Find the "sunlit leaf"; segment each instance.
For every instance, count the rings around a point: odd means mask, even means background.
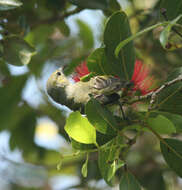
[[[90,124],[86,117],[82,116],[77,110],[76,112],[72,112],[69,116],[66,121],[65,130],[68,134],[70,137],[79,142],[87,144],[96,144],[96,131],[94,127]]]

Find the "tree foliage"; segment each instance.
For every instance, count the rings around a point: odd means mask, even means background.
[[[14,160],[0,154],[0,158],[12,165],[12,170],[17,170],[17,176],[13,176],[12,189],[25,189],[29,188],[44,189],[49,188],[47,181],[54,176],[68,173],[79,177],[81,183],[72,188],[99,189],[97,185],[90,187],[90,181],[94,180],[95,184],[102,179],[106,182],[105,187],[117,186],[121,190],[133,190],[145,188],[151,190],[153,185],[157,189],[165,190],[171,188],[176,189],[180,184],[170,182],[169,178],[174,180],[182,175],[181,169],[182,161],[181,141],[182,123],[182,56],[181,52],[182,42],[182,12],[180,0],[165,0],[151,1],[148,5],[143,5],[140,0],[128,0],[128,7],[122,7],[124,1],[110,0],[47,0],[43,1],[31,0],[0,0],[0,56],[0,132],[7,131],[10,136],[9,143],[11,150],[19,149],[26,163],[18,163]],[[76,111],[69,114],[63,108],[56,105],[48,98],[43,81],[49,77],[47,72],[65,66],[64,73],[73,79],[88,81],[91,77],[101,75],[112,75],[124,81],[126,85],[119,92],[119,100],[115,101],[108,105],[102,105],[92,97],[86,104],[83,112]],[[50,118],[58,127],[58,133],[71,147],[67,146],[64,150],[50,150],[39,145],[35,140],[38,120],[43,117]],[[103,28],[91,28],[89,24],[80,19],[75,20],[78,30],[76,35],[72,34],[74,27],[70,25],[68,19],[88,9],[94,13],[99,10],[103,17]],[[41,94],[41,100],[37,100],[35,105],[31,104],[24,96],[27,87],[32,88],[29,82],[30,78],[34,78],[38,87],[36,92],[29,98],[35,101],[37,92]],[[26,173],[34,182],[23,183],[24,177],[22,171]],[[27,70],[22,74],[14,76],[14,70],[23,69]],[[96,30],[100,32],[99,39],[95,39]],[[75,171],[79,167],[79,174]],[[39,184],[36,180],[44,182]],[[161,163],[158,158],[163,158]]]

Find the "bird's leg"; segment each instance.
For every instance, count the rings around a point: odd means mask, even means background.
[[[127,119],[124,112],[123,107],[123,102],[122,104],[119,100],[118,103],[118,104],[120,108],[122,115],[124,120],[128,120]]]

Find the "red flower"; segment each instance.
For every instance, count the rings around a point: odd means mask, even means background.
[[[86,61],[83,62],[79,65],[76,67],[75,71],[75,75],[73,76],[73,80],[76,82],[80,81],[80,78],[90,73],[90,70],[89,72],[88,68],[86,64]]]
[[[150,65],[144,64],[140,60],[136,60],[133,75],[131,80],[134,84],[133,91],[140,91],[142,95],[144,95],[156,89],[156,81],[153,76],[150,75],[150,71],[151,71]]]
[[[132,91],[140,91],[142,95],[144,95],[154,90],[154,85],[156,82],[156,80],[151,76],[150,75],[150,71],[151,69],[149,65],[141,63],[143,62],[139,60],[136,60],[134,68],[134,70],[131,81],[134,83],[134,87],[133,87]],[[86,64],[86,61],[80,64],[80,65],[76,67],[75,71],[75,75],[73,76],[73,80],[76,82],[80,81],[80,78],[90,73]]]

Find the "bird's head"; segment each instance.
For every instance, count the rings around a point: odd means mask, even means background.
[[[57,69],[55,72],[52,73],[47,82],[47,88],[51,87],[52,88],[63,88],[67,86],[68,84],[69,86],[69,81],[65,75],[64,74],[62,68]]]
[[[64,74],[62,68],[57,69],[55,72],[54,71],[48,79],[47,82],[47,92],[52,99],[57,102],[64,101],[66,97],[65,91],[65,87],[69,85],[70,84],[68,79],[67,78]]]

